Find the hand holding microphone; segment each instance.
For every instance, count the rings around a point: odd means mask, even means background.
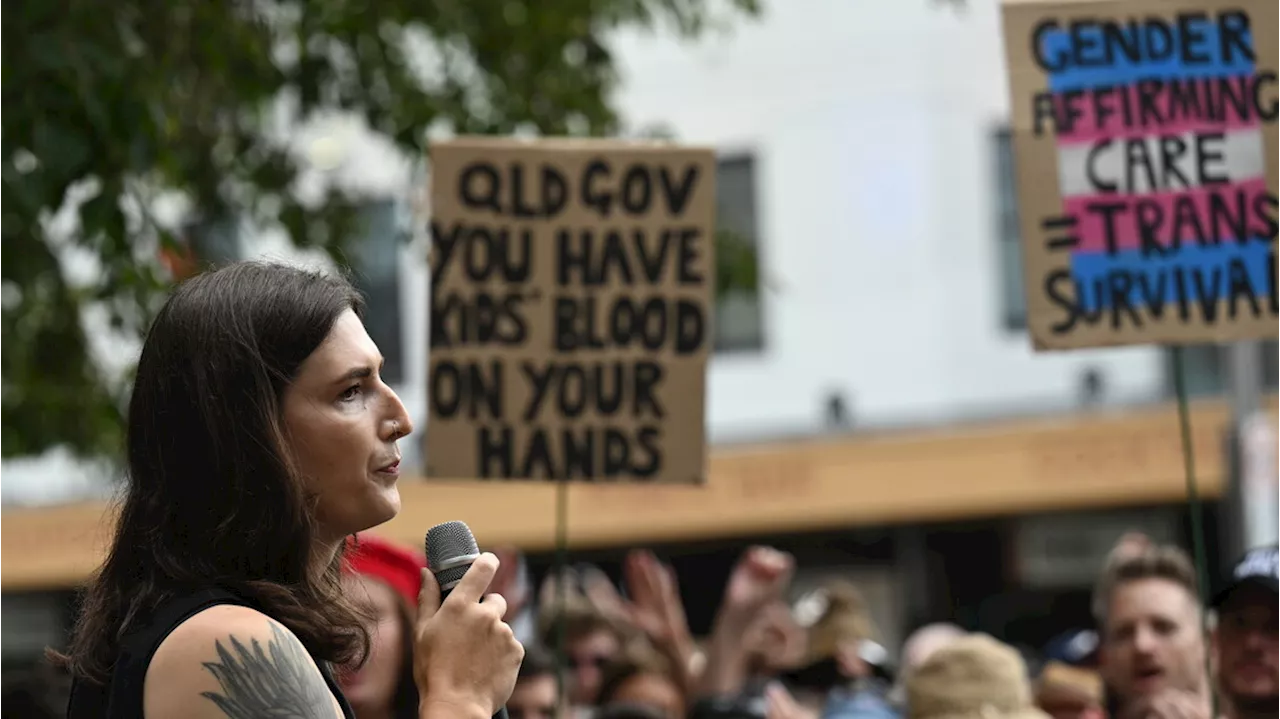
[[[498,569],[498,559],[490,553],[480,554],[470,530],[462,522],[449,522],[432,528],[427,536],[427,552],[431,571],[424,570],[418,617],[415,629],[414,674],[420,695],[420,716],[426,719],[445,717],[487,719],[498,712],[512,692],[525,651],[503,619],[507,604],[500,595],[486,592]]]

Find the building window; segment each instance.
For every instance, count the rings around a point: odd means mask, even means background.
[[[1227,349],[1224,345],[1210,344],[1183,346],[1182,351],[1187,393],[1189,397],[1204,397],[1224,395],[1228,388],[1229,375]],[[1275,340],[1261,341],[1261,386],[1264,392],[1277,392],[1277,375],[1280,370],[1280,344]],[[1166,350],[1167,386],[1168,396],[1176,396],[1172,350]]]
[[[734,155],[720,158],[717,164],[717,233],[729,233],[736,241],[758,253],[760,247],[757,222],[754,156],[749,155]],[[716,352],[757,351],[763,347],[762,310],[757,280],[754,287],[732,289],[718,297],[715,312],[715,333],[714,348]]]
[[[385,199],[366,203],[358,209],[359,218],[356,233],[346,248],[352,282],[366,298],[365,325],[367,331],[386,361],[380,374],[386,383],[400,383],[404,377],[404,359],[399,271],[399,252],[406,233],[400,206],[395,200]]]
[[[1017,199],[1017,184],[1011,132],[1005,127],[993,133],[994,167],[995,230],[998,246],[998,264],[1000,299],[1001,323],[1008,330],[1014,331],[1026,329],[1027,313]]]

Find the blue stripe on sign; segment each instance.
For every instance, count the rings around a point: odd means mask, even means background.
[[[1133,46],[1136,39],[1140,57],[1136,61],[1129,58],[1117,47],[1106,65],[1106,39],[1100,25],[1082,26],[1075,30],[1076,45],[1090,44],[1078,52],[1081,58],[1072,57],[1072,32],[1067,29],[1048,30],[1041,37],[1041,47],[1050,64],[1065,63],[1067,68],[1048,72],[1049,90],[1055,93],[1105,86],[1130,85],[1142,79],[1205,78],[1230,77],[1253,74],[1255,63],[1245,57],[1237,46],[1224,51],[1221,40],[1221,30],[1213,20],[1203,19],[1188,24],[1202,37],[1191,47],[1195,55],[1208,57],[1208,62],[1184,63],[1176,25],[1172,29],[1170,47],[1161,44],[1155,48],[1168,57],[1161,59],[1147,59],[1147,31],[1141,26],[1122,26],[1118,28],[1128,47]],[[1252,49],[1254,45],[1251,31],[1238,32],[1242,42]],[[1083,67],[1075,64],[1076,59],[1083,59],[1091,66]]]
[[[1181,291],[1176,276],[1181,269],[1187,301],[1194,302],[1202,299],[1217,299],[1230,296],[1231,269],[1236,260],[1243,266],[1251,287],[1257,297],[1268,297],[1270,292],[1268,267],[1271,245],[1267,239],[1259,238],[1244,244],[1230,242],[1212,246],[1184,245],[1179,252],[1166,256],[1143,257],[1139,249],[1122,251],[1112,255],[1105,253],[1077,253],[1072,256],[1071,267],[1078,294],[1077,303],[1088,312],[1111,307],[1116,294],[1123,293],[1133,307],[1164,304],[1171,307],[1178,302]]]

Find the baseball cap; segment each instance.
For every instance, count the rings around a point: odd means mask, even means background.
[[[421,585],[421,570],[427,566],[426,556],[415,550],[367,533],[347,538],[347,552],[344,558],[344,570],[350,573],[375,578],[389,585],[411,606],[416,606]]]
[[[1235,564],[1231,573],[1225,579],[1212,600],[1211,607],[1219,607],[1238,589],[1245,586],[1255,586],[1280,594],[1280,545],[1251,549]]]
[[[1085,666],[1097,664],[1099,640],[1097,631],[1085,629],[1073,629],[1055,637],[1045,648],[1043,653],[1046,661],[1056,661],[1072,666]]]

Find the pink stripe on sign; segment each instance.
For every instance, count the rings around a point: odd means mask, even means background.
[[[1230,78],[1211,78],[1177,84],[1164,83],[1147,87],[1124,86],[1082,93],[1074,96],[1054,95],[1054,108],[1062,118],[1069,109],[1077,116],[1069,129],[1057,133],[1058,145],[1147,136],[1154,134],[1170,135],[1194,132],[1214,132],[1252,128],[1262,123],[1253,105],[1254,77],[1234,77]]]
[[[1182,242],[1193,242],[1202,235],[1211,238],[1234,240],[1241,224],[1248,237],[1275,236],[1276,203],[1269,196],[1265,178],[1261,177],[1239,183],[1152,194],[1074,196],[1064,200],[1065,214],[1076,219],[1074,231],[1061,230],[1060,235],[1072,234],[1080,239],[1075,252],[1105,252],[1108,248],[1106,241],[1107,214],[1098,205],[1117,206],[1111,222],[1117,250],[1139,249],[1142,228],[1150,226],[1152,236],[1163,246],[1170,245],[1176,227]]]

